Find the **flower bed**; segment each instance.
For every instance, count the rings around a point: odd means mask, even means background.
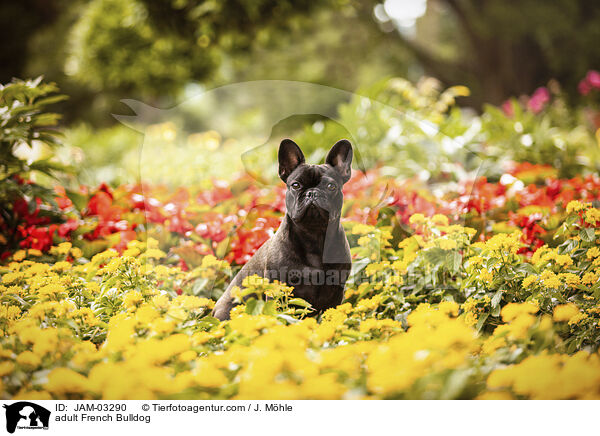
[[[58,190],[58,202],[66,221],[54,225],[39,219],[39,209],[23,208],[20,249],[6,254],[0,272],[2,347],[0,369],[2,397],[15,399],[80,398],[131,399],[170,398],[597,398],[600,394],[600,305],[600,249],[598,245],[600,211],[593,206],[600,196],[600,179],[595,176],[559,179],[549,166],[516,165],[496,182],[480,179],[436,196],[416,180],[403,182],[380,176],[378,171],[355,175],[345,188],[344,224],[353,253],[353,272],[342,306],[329,310],[319,319],[311,318],[306,303],[292,298],[288,287],[259,280],[248,281],[246,293],[255,294],[224,323],[210,317],[210,309],[233,275],[277,227],[283,214],[283,188],[262,188],[245,178],[231,182],[216,181],[172,192],[164,187],[134,186],[83,188],[75,195]]]

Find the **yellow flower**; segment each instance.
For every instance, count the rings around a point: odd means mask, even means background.
[[[575,286],[581,283],[580,277],[575,274],[571,273],[560,273],[559,276],[565,283],[571,286]]]
[[[23,278],[23,273],[19,272],[15,272],[11,273],[7,273],[2,276],[2,282],[6,284],[10,284],[14,283]]]
[[[14,363],[7,361],[3,361],[5,362],[0,362],[0,377],[2,377],[11,374],[14,368]]]
[[[526,302],[524,303],[509,303],[501,309],[501,314],[502,318],[505,322],[509,322],[514,320],[520,316],[524,314],[533,314],[538,313],[539,309],[538,305],[533,302]]]
[[[562,284],[562,283],[558,277],[555,273],[549,270],[544,270],[540,276],[545,287],[555,289],[563,285]]]
[[[537,276],[529,276],[525,278],[524,278],[522,283],[522,287],[526,289],[530,287],[537,282]]]
[[[99,265],[106,262],[108,259],[113,258],[118,256],[120,254],[114,249],[110,248],[110,249],[104,251],[93,256],[91,260],[92,264]]]
[[[161,309],[166,309],[169,305],[170,302],[168,296],[165,294],[161,294],[153,297],[151,301],[155,306],[156,308]]]
[[[449,222],[448,218],[444,215],[440,214],[436,214],[431,218],[431,222],[436,225],[447,226],[448,226]]]
[[[352,228],[352,234],[355,235],[365,235],[371,233],[375,230],[375,227],[368,225],[359,223],[359,224],[354,225]]]
[[[425,222],[425,217],[424,215],[420,213],[415,213],[417,214],[413,214],[409,219],[409,223],[414,225],[415,224],[421,224]]]
[[[588,272],[584,274],[584,275],[581,279],[581,283],[589,285],[593,285],[598,282],[598,281],[600,274],[593,272]]]
[[[18,250],[12,255],[12,259],[17,262],[24,260],[27,254],[25,250]]]
[[[580,310],[576,305],[572,303],[567,304],[559,305],[554,308],[553,317],[554,321],[568,321],[574,317],[580,314]]]
[[[578,313],[578,314],[572,317],[568,320],[568,324],[571,325],[577,324],[578,323],[583,320],[588,318],[588,315],[587,315],[583,313]]]
[[[557,255],[555,259],[555,262],[559,265],[563,267],[565,267],[569,266],[573,264],[573,262],[572,258],[568,255]]]
[[[152,322],[152,321],[160,316],[159,312],[153,307],[147,304],[146,304],[139,307],[135,313],[135,318],[138,323],[144,326]]]
[[[52,271],[62,272],[66,271],[70,269],[72,265],[69,262],[65,261],[59,261],[54,264],[50,269]]]
[[[151,249],[148,249],[142,256],[142,257],[158,259],[166,257],[166,253],[159,249],[155,248]]]
[[[227,378],[222,371],[217,368],[205,360],[197,361],[197,365],[194,371],[195,381],[199,386],[210,388],[220,388],[227,384],[228,382]]]
[[[491,355],[497,350],[502,347],[506,346],[506,341],[504,337],[499,337],[491,336],[485,340],[482,346],[482,350],[483,354],[487,355]]]
[[[470,258],[469,259],[469,266],[474,266],[481,265],[483,262],[483,258],[480,256],[474,256]]]
[[[48,380],[45,386],[46,390],[58,395],[63,395],[69,393],[81,393],[87,391],[87,379],[82,375],[68,368],[57,368],[48,373]]]
[[[79,259],[80,258],[84,255],[83,254],[80,248],[76,247],[73,247],[71,250],[72,257],[75,259]]]
[[[37,367],[41,362],[41,360],[39,356],[35,354],[31,351],[24,351],[17,356],[16,361],[18,364],[23,365],[34,367]]]
[[[213,337],[210,333],[206,332],[197,332],[192,335],[191,339],[194,346],[200,345],[205,343],[212,339]]]
[[[600,256],[600,249],[597,247],[592,247],[588,249],[586,255],[587,259],[590,260]]]
[[[493,271],[488,271],[488,269],[484,268],[480,271],[478,278],[479,281],[483,283],[491,283],[493,280]]]
[[[4,306],[0,306],[0,318],[4,318],[8,320],[13,320],[18,318],[21,313],[21,309],[19,308],[20,307],[3,305]]]
[[[64,255],[68,254],[72,247],[72,244],[69,242],[62,242],[64,243],[60,243],[57,247],[57,250],[58,254],[63,255]]]
[[[569,202],[566,208],[566,212],[569,214],[583,210],[587,207],[587,205],[580,202],[581,201],[574,200]]]
[[[357,242],[359,246],[367,246],[371,240],[373,238],[371,238],[367,236],[361,236],[358,240]]]
[[[141,252],[137,247],[127,248],[123,253],[123,256],[129,256],[134,257],[138,256]]]
[[[507,253],[516,254],[521,245],[522,232],[516,231],[510,234],[501,233],[493,236],[485,242],[485,247],[490,250],[495,252],[502,253]]]
[[[44,391],[20,391],[11,399],[16,400],[25,401],[46,400],[52,400],[51,396],[48,392]]]
[[[512,400],[514,399],[512,395],[508,392],[502,391],[488,391],[483,393],[476,398],[478,400]]]
[[[478,320],[478,318],[476,314],[472,312],[468,312],[465,314],[464,321],[468,326],[473,326],[477,324]]]
[[[458,314],[459,306],[456,302],[450,301],[442,301],[444,302],[440,302],[438,306],[438,310],[443,313],[448,315],[457,316]]]
[[[595,225],[599,220],[600,222],[600,210],[599,210],[595,208],[591,208],[585,211],[585,220],[588,224]]]
[[[188,350],[183,352],[177,357],[183,362],[187,362],[191,361],[196,358],[197,354],[195,351],[191,350]]]
[[[443,250],[449,250],[456,249],[457,247],[457,243],[455,240],[449,239],[438,239],[439,245]]]
[[[124,295],[123,303],[128,309],[132,309],[138,305],[143,301],[143,295],[138,291],[131,291]]]
[[[160,318],[150,323],[150,327],[152,331],[158,334],[162,334],[171,332],[174,328],[176,324],[172,321],[168,320],[164,318]]]

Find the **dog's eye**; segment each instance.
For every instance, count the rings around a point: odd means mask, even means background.
[[[299,184],[301,183],[295,182],[291,184],[291,187],[294,189],[299,189],[301,185]]]
[[[327,185],[327,189],[328,189],[332,191],[336,189],[336,185],[332,183],[330,183]]]

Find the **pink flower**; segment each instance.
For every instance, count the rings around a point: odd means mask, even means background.
[[[600,89],[600,72],[594,70],[590,70],[587,74],[585,79],[589,85],[593,88],[595,88]]]
[[[514,111],[513,106],[511,100],[507,100],[503,103],[502,103],[501,107],[504,113],[507,117],[513,117],[514,113]]]
[[[550,93],[546,87],[541,87],[535,90],[535,91],[529,100],[527,104],[529,110],[536,114],[543,110],[545,106],[550,100]]]
[[[578,85],[578,90],[580,94],[584,96],[588,94],[591,90],[591,86],[590,85],[587,81],[588,80],[584,79],[580,81]]]

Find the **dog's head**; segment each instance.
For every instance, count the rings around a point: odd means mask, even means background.
[[[300,148],[295,142],[289,139],[284,139],[280,145],[278,157],[279,163],[279,177],[287,184],[286,201],[287,213],[294,222],[300,226],[310,228],[327,226],[329,222],[335,221],[340,218],[343,200],[342,187],[351,177],[352,146],[348,140],[340,140],[332,147],[327,156],[325,164],[317,165],[307,164]]]

